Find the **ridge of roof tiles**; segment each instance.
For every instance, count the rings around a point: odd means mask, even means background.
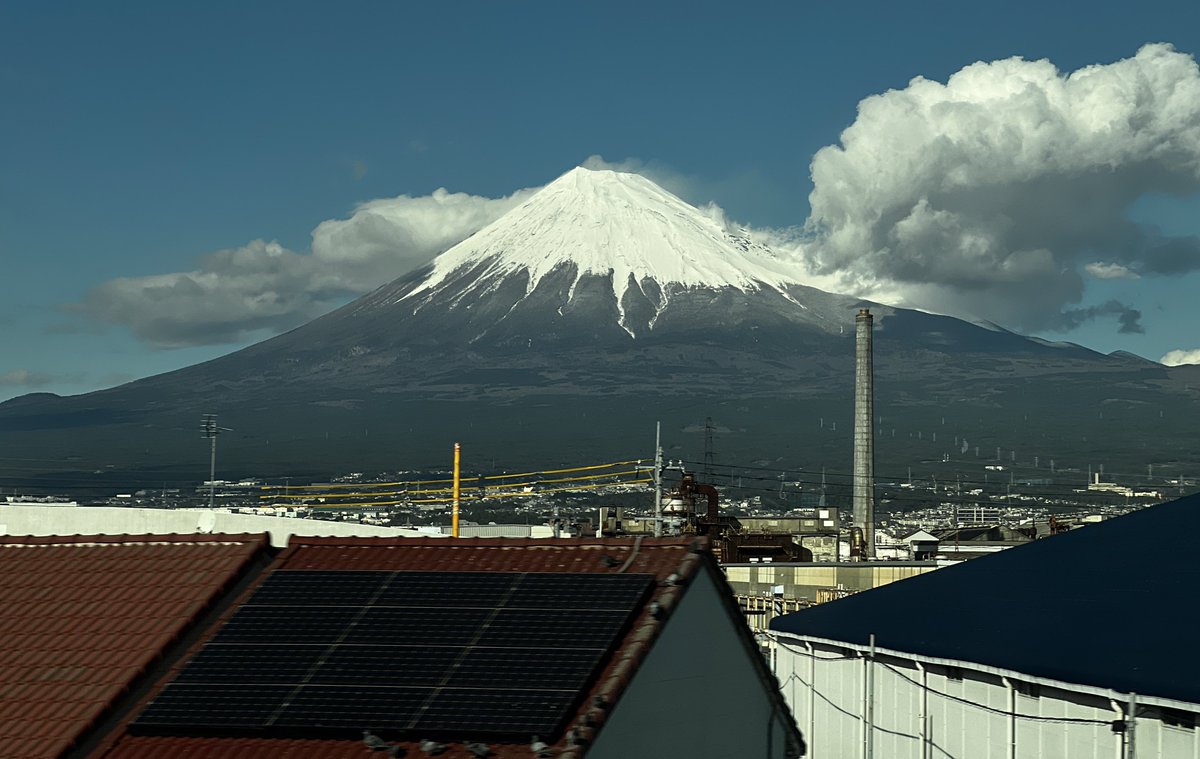
[[[321,570],[533,572],[625,573],[653,575],[660,581],[639,610],[605,666],[598,672],[558,740],[548,747],[561,759],[582,757],[661,632],[691,579],[707,566],[718,579],[722,576],[704,538],[571,539],[439,538],[371,538],[297,537],[276,559],[261,580],[276,570]],[[370,755],[362,740],[290,739],[235,737],[146,736],[123,733],[116,735],[107,750],[97,755],[112,759],[187,759],[216,756],[250,759],[261,757],[304,757],[308,759],[340,759]],[[528,743],[492,743],[492,759],[527,759],[531,755]],[[463,744],[451,743],[440,756],[446,759],[467,759],[474,757]],[[396,742],[400,755],[422,756],[418,742]],[[189,657],[185,657],[154,689],[155,693],[173,678]],[[204,638],[210,638],[235,611],[236,602]],[[205,641],[199,641],[191,652],[199,651]],[[651,604],[657,604],[657,614],[651,614]],[[593,706],[599,700],[605,708]],[[674,575],[678,580],[663,582]]]
[[[109,712],[115,702],[259,554],[270,548],[267,535],[98,536],[0,537],[0,676],[0,756],[36,758],[58,756],[70,749]]]
[[[69,535],[35,536],[31,535],[10,535],[0,536],[0,548],[27,546],[101,546],[112,544],[124,546],[136,545],[185,544],[223,544],[227,545],[253,543],[269,543],[266,535],[257,533],[247,534],[225,534],[215,533],[185,534],[172,533],[168,534],[139,534]]]
[[[350,538],[315,537],[294,539],[279,557],[277,569],[290,569],[410,571],[478,571],[615,573],[629,560],[624,572],[654,575],[661,580],[674,573],[678,575],[681,561],[691,552],[693,539],[675,538],[589,538],[585,540],[569,538],[510,539],[498,538]],[[619,563],[609,567],[601,560],[605,555]]]

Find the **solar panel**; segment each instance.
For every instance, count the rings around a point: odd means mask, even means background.
[[[139,716],[137,721],[140,725],[185,728],[194,726],[236,728],[259,728],[268,723],[294,689],[293,685],[264,685],[247,683],[228,685],[182,683],[177,681],[169,684]]]
[[[277,572],[269,576],[255,593],[254,605],[284,605],[307,606],[327,605],[344,606],[359,606],[369,604],[387,580],[387,573],[367,571],[312,571],[302,573],[290,572]]]
[[[363,729],[389,730],[394,731],[407,729],[434,692],[432,688],[338,686],[308,686],[299,690],[272,724],[279,727],[322,728],[349,729],[353,737],[360,737]]]
[[[358,738],[364,729],[389,731],[396,736],[527,741],[533,734],[549,739],[560,729],[656,584],[650,575],[556,573],[315,571],[284,570],[273,573],[140,715],[131,728],[135,733],[184,734],[245,730],[261,735]]]
[[[480,634],[477,644],[486,646],[531,647],[552,647],[564,640],[571,640],[571,647],[602,648],[612,641],[628,618],[630,613],[608,610],[500,609],[487,627]]]
[[[420,644],[469,645],[494,612],[488,609],[472,608],[384,607],[367,607],[359,621],[346,629],[345,641],[349,643],[360,643],[393,644],[397,643]]]
[[[380,605],[396,606],[461,607],[482,607],[493,608],[500,605],[521,576],[509,573],[451,572],[439,573],[429,572],[398,572],[376,602]],[[453,598],[447,598],[447,590],[453,591]]]
[[[624,610],[639,604],[646,592],[647,586],[644,575],[594,575],[529,573],[521,577],[512,595],[506,603],[505,607],[544,608],[570,608]]]
[[[333,648],[310,679],[313,684],[339,684],[437,686],[443,682],[447,673],[462,655],[464,648],[451,646],[413,646],[341,645]]]
[[[475,647],[467,650],[450,675],[447,685],[487,688],[547,688],[576,691],[584,686],[591,673],[605,654],[605,650],[593,648],[491,648]]]
[[[234,644],[210,644],[197,653],[187,668],[181,673],[175,682],[216,683],[245,683],[249,677],[259,683],[294,683],[302,681],[316,666],[328,647],[324,645]]]
[[[565,711],[574,704],[577,695],[571,692],[546,690],[524,691],[508,689],[485,690],[444,688],[437,692],[419,720],[420,727],[426,731],[450,734],[468,727],[481,732],[514,733],[523,736],[549,736],[556,731]]]
[[[240,608],[218,633],[215,640],[221,643],[332,643],[337,641],[361,611],[352,607],[265,606],[248,605]]]

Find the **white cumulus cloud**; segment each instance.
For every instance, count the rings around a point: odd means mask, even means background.
[[[1170,351],[1161,358],[1159,362],[1167,366],[1177,366],[1191,364],[1200,364],[1200,348],[1188,350],[1180,349]]]
[[[862,100],[855,122],[842,133],[840,144],[821,149],[812,160],[811,214],[804,254],[814,271],[845,278],[853,290],[866,294],[877,288],[899,291],[907,302],[1032,330],[1077,324],[1067,308],[1080,301],[1085,287],[1080,267],[1098,257],[1108,262],[1087,271],[1094,276],[1176,274],[1200,268],[1200,238],[1167,236],[1131,221],[1128,212],[1135,199],[1150,193],[1186,195],[1200,191],[1200,71],[1194,59],[1164,44],[1146,45],[1133,58],[1063,73],[1050,62],[1015,58],[966,66],[943,83],[917,77],[906,87]],[[1107,304],[1089,315],[1125,313]]]

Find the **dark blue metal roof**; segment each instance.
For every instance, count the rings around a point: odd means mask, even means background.
[[[1200,703],[1200,658],[1194,653],[1200,627],[1200,495],[1194,495],[774,619],[772,630],[864,645],[873,633],[880,648],[983,664],[1062,681]]]

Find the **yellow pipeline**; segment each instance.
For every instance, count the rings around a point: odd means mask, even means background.
[[[618,466],[639,463],[639,460],[630,460],[628,461],[621,461],[600,465],[594,465],[552,470],[548,470],[500,475],[486,476],[480,479],[491,480],[543,475],[546,474],[554,474],[610,468]]]
[[[460,444],[456,442],[454,446],[453,485],[452,538],[459,538],[460,498],[460,471],[461,449]]]
[[[482,501],[516,497],[530,497],[549,493],[568,492],[601,488],[616,485],[649,483],[653,481],[651,477],[586,485],[570,486],[539,491],[531,493],[493,493],[483,496],[478,495],[461,497],[459,501]],[[443,499],[412,499],[389,501],[350,503],[318,504],[308,504],[305,508],[318,509],[363,508],[391,505],[426,504],[451,504],[452,500]],[[477,492],[478,488],[471,490]]]

